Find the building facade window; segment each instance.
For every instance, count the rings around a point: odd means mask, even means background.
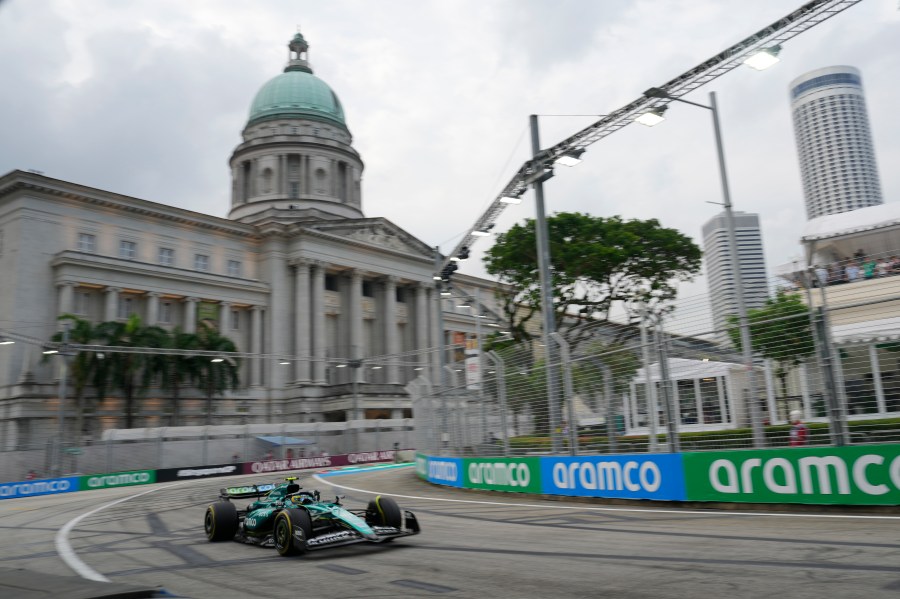
[[[88,253],[96,253],[96,236],[88,233],[78,233],[78,243],[77,245],[78,251]]]
[[[231,330],[240,330],[240,320],[241,310],[231,310]]]
[[[237,277],[241,277],[241,262],[236,260],[227,260],[227,272],[228,276]]]
[[[74,314],[84,316],[88,315],[90,310],[90,304],[91,296],[89,292],[79,291],[74,294],[74,304],[73,308]]]
[[[134,242],[124,240],[120,240],[119,249],[119,258],[130,260],[135,260],[137,252],[136,249],[136,243]]]
[[[160,304],[158,318],[160,323],[165,324],[172,324],[172,317],[173,309],[172,302],[169,301],[165,301]]]
[[[173,266],[175,261],[175,253],[174,249],[170,248],[159,248],[158,255],[158,261],[160,265],[165,266]]]
[[[194,269],[198,271],[207,272],[209,269],[209,256],[202,254],[195,254],[194,261]]]
[[[123,296],[118,297],[117,312],[117,318],[122,319],[127,319],[133,314],[134,302],[133,297]]]

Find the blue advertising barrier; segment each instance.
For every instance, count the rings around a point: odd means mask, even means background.
[[[572,496],[638,499],[671,500],[686,500],[682,454],[657,454],[652,456],[636,455],[610,455],[563,457],[541,457],[541,470],[542,492],[546,494]]]
[[[462,458],[451,458],[426,456],[419,454],[416,458],[416,471],[419,476],[433,483],[457,487],[463,487],[465,481],[464,470],[464,466]]]
[[[79,490],[79,486],[80,476],[33,480],[0,484],[0,499],[7,499],[74,492]]]

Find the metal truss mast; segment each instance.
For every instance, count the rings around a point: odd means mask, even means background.
[[[862,0],[814,0],[807,3],[771,24],[660,86],[672,98],[641,97],[611,113],[553,146],[543,151],[535,158],[524,163],[452,252],[443,259],[439,272],[448,266],[452,258],[471,247],[477,238],[474,232],[490,230],[501,213],[509,204],[506,198],[520,198],[537,179],[546,180],[553,176],[552,164],[562,155],[579,151],[633,122],[636,117],[653,108],[664,105],[708,83],[741,65],[750,56],[763,49],[780,45],[860,2]]]

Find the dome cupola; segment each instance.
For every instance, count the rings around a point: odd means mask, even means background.
[[[247,222],[259,222],[276,215],[278,220],[354,218],[362,217],[360,188],[363,165],[359,156],[352,146],[352,137],[347,127],[341,102],[330,86],[314,75],[308,58],[309,44],[298,31],[288,43],[288,61],[282,73],[265,83],[252,100],[248,121],[243,132],[243,142],[235,150],[230,160],[233,182],[231,218]]]

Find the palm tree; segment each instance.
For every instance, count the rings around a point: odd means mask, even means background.
[[[199,378],[201,361],[206,359],[190,355],[177,354],[155,355],[152,370],[160,375],[162,388],[171,393],[171,405],[169,425],[174,427],[180,423],[180,392],[184,387],[197,382]],[[195,334],[185,332],[177,328],[169,335],[166,347],[177,350],[197,350],[200,346],[200,338]]]
[[[123,392],[125,399],[126,428],[132,428],[134,423],[134,398],[150,386],[154,373],[150,365],[152,354],[117,352],[109,352],[97,380],[104,389],[109,385]],[[139,316],[134,314],[125,322],[104,322],[97,326],[98,335],[108,346],[141,348],[150,347],[164,347],[168,333],[160,327],[143,325]]]
[[[211,424],[212,402],[214,396],[228,390],[233,390],[239,388],[239,377],[238,373],[239,361],[233,358],[217,359],[214,360],[207,357],[199,358],[198,380],[200,388],[206,397],[206,425]],[[223,352],[236,352],[236,346],[229,338],[222,335],[215,329],[201,323],[197,336],[199,340],[199,349],[208,351]]]

